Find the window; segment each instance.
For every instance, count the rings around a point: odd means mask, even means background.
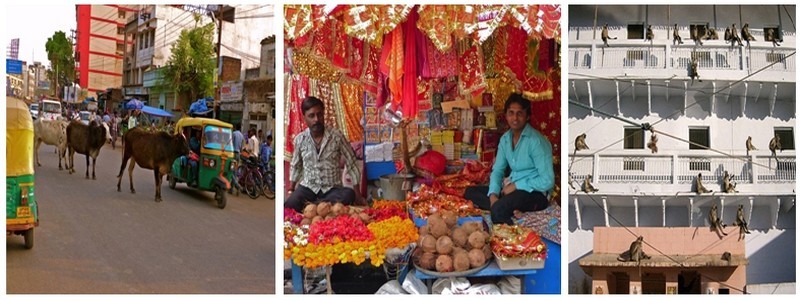
[[[624,130],[624,149],[644,149],[644,131],[637,127],[625,127]]]
[[[151,30],[150,33],[150,45],[154,47],[155,43],[155,30]]]
[[[126,12],[122,10],[119,10],[118,13],[118,18],[120,18],[124,19],[126,16]]]
[[[779,137],[781,146],[781,149],[786,150],[794,150],[793,129],[790,127],[776,127],[774,130],[774,135]]]
[[[144,33],[143,32],[142,37],[144,44],[144,48],[146,49],[150,47],[150,42],[149,35],[148,33]]]
[[[706,149],[710,147],[709,131],[708,127],[701,127],[703,128],[697,127],[699,128],[689,128],[689,141],[691,142],[688,149]]]
[[[120,52],[124,53],[125,49],[124,44],[120,43],[117,43],[116,46],[116,50],[119,54]]]
[[[782,33],[779,27],[775,26],[766,26],[763,28],[764,36],[764,40],[769,42],[773,41],[773,39],[777,40],[779,43],[782,39]],[[769,30],[771,29],[773,33],[771,37],[767,37],[767,31]]]
[[[143,46],[142,35],[137,33],[136,38],[138,45],[139,50],[142,50],[143,48]]]
[[[123,35],[125,32],[125,28],[123,27],[117,27],[117,34],[119,35]]]
[[[689,25],[690,39],[692,38],[691,34],[693,33],[695,28],[697,28],[697,32],[698,38],[702,38],[707,34],[708,26],[707,28],[707,23],[699,24],[701,23],[697,23],[695,24],[691,24]]]
[[[644,39],[645,35],[644,34],[644,25],[643,23],[640,23],[636,24],[628,24],[627,31],[627,38],[630,39]]]

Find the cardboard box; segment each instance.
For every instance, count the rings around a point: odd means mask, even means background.
[[[543,269],[545,264],[545,260],[540,259],[528,258],[504,258],[494,254],[499,269],[507,271],[510,270],[518,270],[539,269]]]

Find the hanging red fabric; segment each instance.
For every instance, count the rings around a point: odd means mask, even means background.
[[[405,33],[405,46],[403,74],[402,110],[404,118],[415,118],[418,109],[417,94],[417,46],[418,36],[422,35],[416,24],[419,17],[417,9],[412,9],[406,20],[402,25]]]

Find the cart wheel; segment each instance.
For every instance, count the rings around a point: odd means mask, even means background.
[[[226,205],[226,194],[224,190],[220,187],[216,187],[215,194],[215,200],[217,201],[217,205],[220,209],[224,209]]]
[[[169,174],[167,175],[170,189],[175,189],[176,187],[177,182],[175,177],[171,174]]]
[[[34,228],[31,228],[24,232],[25,249],[32,249],[34,246]]]

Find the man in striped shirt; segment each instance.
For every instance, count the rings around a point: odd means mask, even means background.
[[[292,157],[290,168],[290,185],[284,207],[302,211],[306,203],[329,202],[339,202],[349,205],[355,202],[357,194],[354,190],[359,190],[357,184],[353,189],[343,186],[340,162],[344,159],[345,169],[356,182],[360,182],[361,173],[356,164],[355,155],[347,139],[337,128],[325,128],[324,123],[325,106],[320,99],[313,97],[308,97],[301,103],[301,110],[308,128],[296,136],[294,140],[295,150]]]

